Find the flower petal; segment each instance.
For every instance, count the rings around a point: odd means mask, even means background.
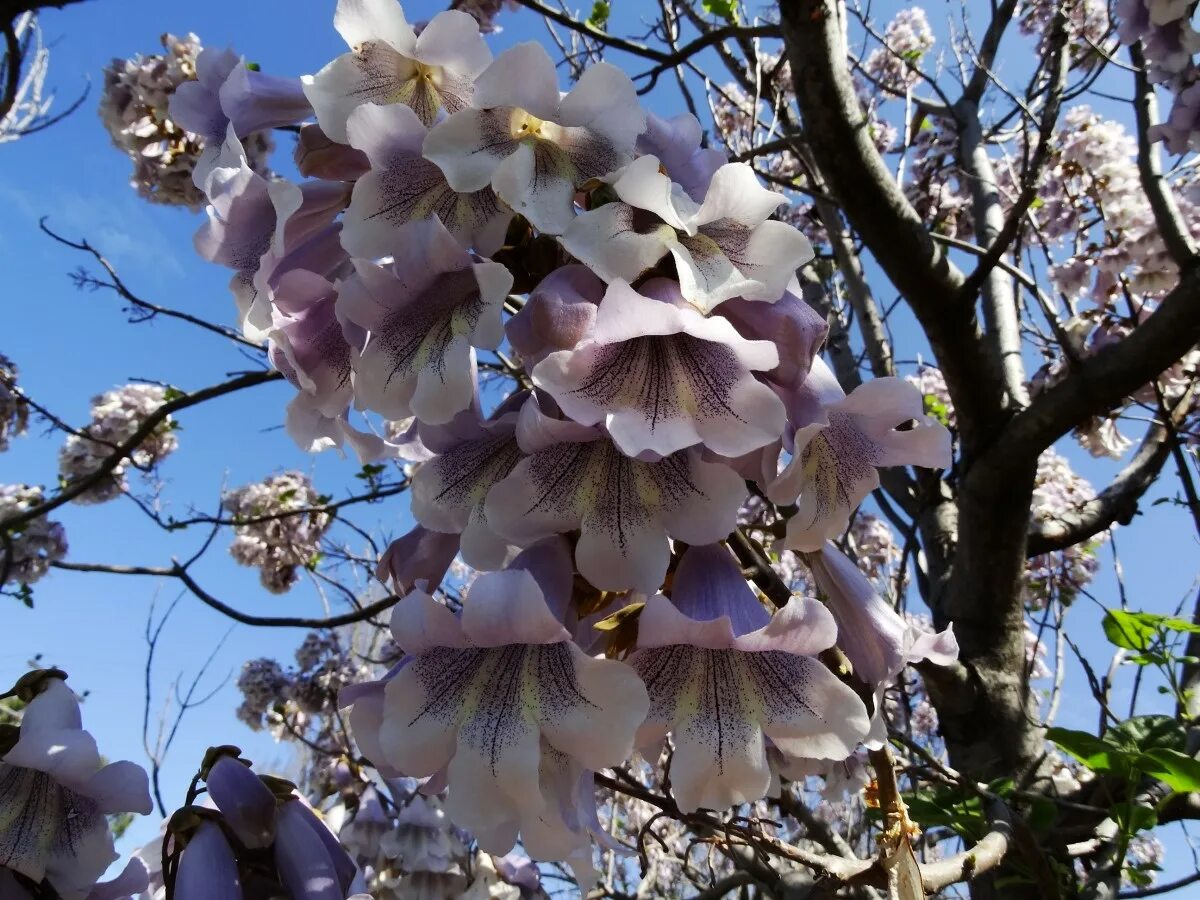
[[[514,112],[511,108],[503,107],[495,109],[468,108],[455,113],[431,129],[423,143],[423,155],[440,168],[451,188],[461,192],[476,192],[488,187],[500,165],[518,149],[519,145],[510,132],[509,124]]]
[[[524,110],[542,120],[556,120],[559,104],[558,80],[553,60],[543,46],[534,40],[515,45],[499,55],[479,77],[473,104],[478,108],[513,107]]]

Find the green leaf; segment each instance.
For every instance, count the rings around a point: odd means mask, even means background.
[[[1155,810],[1145,806],[1135,805],[1122,802],[1116,804],[1112,810],[1114,819],[1125,833],[1132,835],[1143,829],[1153,828],[1157,823],[1157,815]]]
[[[1147,715],[1133,717],[1111,728],[1106,734],[1104,740],[1131,752],[1138,753],[1160,748],[1180,751],[1184,749],[1186,740],[1185,730],[1181,722],[1173,717],[1164,715]]]
[[[611,11],[611,4],[605,0],[595,0],[588,18],[585,23],[586,26],[597,31],[605,31]]]
[[[1200,761],[1186,754],[1176,750],[1159,748],[1144,752],[1137,760],[1138,768],[1168,785],[1172,790],[1182,793],[1200,791]]]
[[[1145,651],[1149,648],[1159,633],[1158,625],[1162,617],[1146,613],[1132,612],[1120,609],[1111,609],[1106,612],[1103,622],[1103,629],[1108,640],[1117,647],[1137,651]]]
[[[1119,746],[1113,744],[1088,732],[1054,727],[1047,730],[1047,738],[1091,770],[1098,772],[1106,772],[1111,771],[1124,774],[1128,772],[1131,764],[1130,755]]]
[[[705,12],[713,16],[724,20],[730,23],[736,23],[738,19],[737,10],[738,5],[737,0],[702,0],[702,7]]]

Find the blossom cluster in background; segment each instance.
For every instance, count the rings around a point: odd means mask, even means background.
[[[145,420],[168,400],[167,389],[158,385],[144,384],[128,384],[93,398],[91,406],[91,421],[79,431],[68,434],[59,454],[59,476],[65,485],[97,476],[97,480],[74,498],[75,502],[89,504],[106,502],[128,491],[127,473],[130,465],[146,474],[178,448],[175,419],[166,415],[132,450],[105,473],[100,473],[117,448],[134,438],[143,427]]]
[[[307,475],[296,471],[288,471],[226,492],[222,498],[222,506],[233,520],[235,537],[229,549],[231,556],[241,565],[260,568],[260,583],[271,593],[282,594],[289,590],[299,578],[299,569],[314,566],[320,553],[320,541],[332,522],[331,515],[320,510],[322,500]]]
[[[104,87],[99,110],[101,119],[115,146],[127,155],[133,163],[131,184],[141,196],[152,202],[198,209],[206,200],[193,179],[194,170],[205,147],[205,137],[183,128],[171,118],[168,107],[172,97],[181,84],[197,80],[197,61],[202,48],[195,33],[180,37],[165,33],[162,37],[163,53],[114,60],[104,71]],[[274,145],[269,132],[261,131],[247,137],[245,144],[250,165],[259,171],[266,171],[266,160]]]
[[[1140,40],[1144,49],[1150,84],[1164,84],[1174,96],[1173,104],[1164,122],[1151,129],[1150,139],[1164,141],[1170,153],[1179,154],[1200,149],[1200,64],[1196,63],[1200,50],[1200,35],[1193,21],[1194,5],[1184,0],[1117,0],[1113,12],[1119,22],[1118,35],[1123,43],[1132,44]]]
[[[7,450],[13,438],[21,436],[27,429],[29,412],[28,405],[19,392],[18,385],[19,371],[15,363],[0,352],[0,452]]]
[[[51,563],[65,557],[68,549],[66,534],[61,524],[40,515],[14,532],[9,532],[0,544],[0,585],[11,583],[27,586],[36,582],[46,574]],[[0,519],[6,519],[39,506],[44,500],[43,490],[36,486],[16,484],[12,485],[0,485]]]

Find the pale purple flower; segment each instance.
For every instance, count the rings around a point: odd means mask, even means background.
[[[417,522],[429,530],[462,535],[460,553],[467,564],[485,570],[503,567],[509,544],[493,527],[485,503],[489,490],[513,471],[523,455],[515,434],[517,415],[516,411],[506,411],[491,420],[479,421],[473,412],[464,413],[447,426],[422,429],[423,443],[438,455],[420,466],[412,480],[412,513]]]
[[[746,492],[742,479],[728,466],[704,460],[696,447],[652,461],[626,457],[600,429],[547,418],[532,401],[522,409],[518,437],[528,455],[488,493],[485,509],[488,520],[498,532],[520,547],[551,535],[579,529],[582,533],[576,546],[576,565],[581,575],[600,590],[636,589],[649,594],[662,583],[670,555],[668,536],[695,545],[723,539],[732,529]]]
[[[566,249],[608,281],[632,281],[669,253],[676,263],[682,296],[706,314],[722,302],[736,296],[771,302],[778,300],[798,268],[812,259],[813,251],[807,239],[792,226],[768,218],[787,198],[762,187],[751,167],[741,162],[722,165],[713,176],[701,203],[691,199],[682,188],[660,172],[658,158],[644,155],[626,167],[612,183],[620,202],[607,203],[573,219],[561,239]]]
[[[352,359],[362,348],[366,335],[362,329],[340,320],[337,314],[337,289],[321,275],[301,269],[294,269],[281,275],[273,290],[274,324],[268,333],[270,361],[302,395],[307,406],[329,419],[346,414],[352,398]]]
[[[347,144],[347,121],[354,110],[364,103],[391,104],[401,103],[410,107],[425,125],[432,125],[444,111],[452,113],[471,105],[475,80],[491,61],[491,55],[480,34],[478,23],[466,13],[450,10],[437,14],[417,36],[397,0],[339,0],[333,25],[352,50],[329,63],[315,75],[302,77],[305,91],[324,132],[335,141]]]
[[[500,204],[490,186],[470,193],[459,193],[449,186],[441,169],[422,155],[422,145],[428,130],[411,109],[403,104],[381,106],[366,103],[352,112],[347,123],[348,143],[366,154],[372,169],[356,181],[351,203],[344,218],[343,245],[352,256],[371,258],[394,254],[406,241],[410,225],[436,215],[462,246],[488,257],[502,246],[512,212]]]
[[[200,257],[235,270],[230,286],[238,307],[240,324],[250,339],[262,339],[273,323],[269,279],[282,273],[280,264],[290,251],[301,248],[325,231],[346,203],[347,186],[333,182],[306,182],[298,186],[281,179],[267,180],[249,167],[242,144],[231,129],[203,186],[209,199],[208,220],[197,232],[193,241]],[[303,267],[322,275],[330,275],[334,266],[321,267],[310,263]],[[339,255],[341,251],[334,235],[333,248]]]
[[[368,172],[372,166],[365,153],[351,146],[331,140],[316,123],[305,123],[300,129],[294,153],[294,160],[300,173],[303,177],[353,182]]]
[[[875,690],[876,708],[872,717],[872,742],[885,739],[882,711],[882,692],[907,664],[923,660],[939,665],[949,665],[957,659],[959,648],[951,626],[936,635],[907,623],[878,593],[856,564],[828,542],[818,552],[805,555],[818,591],[837,623],[837,643],[853,665],[856,676]]]
[[[219,825],[213,821],[202,821],[181,852],[175,876],[174,897],[178,900],[243,900],[242,886],[235,856]]]
[[[779,438],[785,425],[784,405],[770,388],[755,379],[751,372],[772,370],[779,365],[779,354],[771,340],[750,341],[740,336],[729,321],[719,316],[705,317],[683,301],[677,283],[655,278],[636,291],[622,280],[613,281],[600,304],[589,336],[573,349],[551,353],[532,370],[533,383],[552,396],[566,415],[583,425],[603,424],[621,451],[633,457],[648,451],[663,456],[700,444],[723,456],[737,457]]]
[[[221,755],[206,774],[205,783],[209,797],[221,812],[225,822],[245,847],[259,849],[272,845],[276,835],[276,802],[273,793],[251,770],[247,763],[231,755]]]
[[[556,351],[574,349],[591,331],[596,318],[597,308],[606,290],[605,284],[584,265],[569,264],[557,268],[543,279],[529,295],[521,309],[505,323],[506,337],[530,371],[547,356]]]
[[[703,201],[713,176],[728,160],[720,150],[701,147],[703,132],[700,122],[691,113],[682,113],[667,119],[647,110],[647,125],[645,133],[638,137],[636,147],[638,154],[653,156],[657,158],[671,181],[679,185],[690,198],[698,203]]]
[[[797,503],[798,509],[788,521],[786,544],[789,548],[808,551],[819,549],[825,540],[836,537],[847,528],[852,511],[879,483],[878,466],[911,465],[942,469],[951,465],[950,437],[946,428],[924,414],[922,396],[913,386],[898,378],[879,378],[865,383],[844,399],[825,408],[824,419],[796,430],[792,459],[767,492],[774,503]],[[909,429],[897,430],[907,423],[914,423]]]
[[[277,836],[274,845],[274,859],[281,883],[293,900],[345,900],[352,893],[356,867],[330,831],[316,816],[302,799],[293,799],[279,806],[276,821]]]
[[[495,853],[508,852],[526,823],[532,823],[551,805],[540,784],[540,771],[546,762],[543,744],[591,769],[618,764],[631,753],[634,732],[646,711],[646,695],[635,674],[621,662],[588,658],[574,644],[554,610],[569,602],[570,562],[565,546],[548,565],[529,550],[506,571],[481,575],[467,593],[460,618],[419,590],[398,603],[392,618],[393,637],[412,657],[386,684],[380,742],[390,766],[419,778],[446,770],[451,790],[446,808],[452,819],[475,833],[483,849]]]
[[[0,760],[0,808],[11,812],[0,820],[0,868],[12,869],[36,883],[46,879],[63,900],[84,900],[108,866],[118,858],[105,815],[123,812],[151,813],[152,809],[147,776],[142,768],[127,760],[104,765],[93,737],[82,726],[79,702],[61,677],[47,672],[23,712],[17,741]]]
[[[355,374],[354,391],[357,404],[397,420],[414,414],[423,424],[444,425],[472,404],[475,392],[473,347],[495,349],[503,338],[501,311],[514,278],[502,264],[486,261],[477,263],[435,217],[416,224],[393,250],[393,262],[386,267],[355,258],[355,274],[342,283],[337,302],[338,315],[371,333],[361,353],[351,361]]]
[[[208,48],[201,51],[195,62],[195,79],[180,84],[171,96],[168,111],[171,119],[203,140],[203,148],[195,166],[193,176],[196,186],[203,188],[208,175],[217,161],[220,146],[229,131],[243,139],[278,126],[295,124],[312,113],[299,80],[269,75],[251,68],[232,51]]]
[[[560,97],[554,63],[542,45],[528,41],[507,50],[479,75],[472,107],[461,110],[433,128],[424,142],[424,155],[441,167],[451,187],[462,192],[480,191],[490,183],[496,194],[517,212],[525,216],[539,231],[561,235],[573,219],[573,201],[576,189],[631,162],[636,138],[645,128],[646,119],[629,76],[614,66],[601,62],[587,68],[569,93]]]
[[[376,577],[383,581],[390,581],[396,593],[406,593],[418,586],[431,593],[439,587],[459,550],[459,534],[431,531],[418,524],[407,534],[391,543],[381,556],[376,571]]]
[[[645,682],[652,706],[637,736],[638,746],[649,746],[672,734],[675,749],[671,769],[671,789],[683,813],[702,807],[718,809],[763,798],[771,781],[765,740],[791,755],[833,759],[847,756],[868,731],[868,717],[861,700],[814,657],[833,644],[837,630],[832,616],[816,601],[796,597],[772,617],[756,598],[727,550],[719,545],[689,547],[674,576],[671,600],[658,593],[648,598],[639,618],[637,648],[630,662]]]

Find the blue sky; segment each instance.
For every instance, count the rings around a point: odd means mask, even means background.
[[[3,351],[19,364],[24,387],[66,420],[83,424],[91,395],[139,377],[194,388],[224,380],[225,373],[249,367],[246,359],[223,341],[168,320],[129,326],[112,294],[79,292],[67,274],[90,260],[47,239],[36,228],[40,216],[70,239],[86,238],[110,257],[132,289],[146,298],[224,322],[234,319],[225,270],[194,257],[190,238],[202,219],[186,211],[147,205],[128,187],[129,162],[112,147],[95,113],[104,66],[112,57],[157,51],[160,33],[195,31],[209,47],[230,45],[273,74],[311,73],[345,49],[331,25],[333,0],[265,0],[184,4],[131,0],[104,0],[44,14],[44,29],[53,46],[51,80],[68,103],[90,78],[93,92],[82,109],[52,129],[0,149],[0,262],[6,275]],[[35,654],[70,671],[74,688],[89,691],[84,718],[107,757],[142,760],[140,730],[143,707],[144,627],[152,603],[164,608],[178,594],[178,584],[56,571],[37,586],[34,611],[13,604],[4,611],[0,682],[11,683]],[[269,384],[183,414],[179,451],[161,468],[171,512],[183,515],[191,504],[212,512],[223,485],[239,485],[291,466],[311,473],[318,490],[337,495],[354,486],[357,463],[329,454],[313,457],[300,453],[278,428],[290,389]],[[178,674],[189,678],[223,638],[210,675],[211,685],[232,674],[248,658],[273,655],[286,663],[305,632],[237,627],[186,596],[166,628],[157,669],[155,711]],[[1130,605],[1165,613],[1192,601],[1198,554],[1189,519],[1181,510],[1165,504],[1117,535]],[[72,560],[157,565],[194,551],[203,534],[164,535],[126,501],[96,507],[67,506],[56,515],[68,527]],[[231,713],[240,699],[230,680],[207,705],[187,716],[163,777],[168,803],[178,802],[205,746],[234,742],[266,768],[286,766],[287,750],[238,723]],[[240,568],[229,560],[220,541],[197,573],[208,590],[243,610],[268,615],[321,613],[320,604],[311,589],[274,597],[259,589],[256,570]],[[34,433],[0,457],[0,481],[54,484],[58,441]],[[1108,665],[1096,605],[1082,599],[1070,613],[1076,635],[1101,671]],[[1094,728],[1095,712],[1078,669],[1073,667],[1059,724]],[[545,34],[539,19],[525,11],[503,14],[504,32],[489,40],[494,50]],[[408,527],[404,502],[374,506],[361,521],[398,534]],[[1078,471],[1100,487],[1116,469],[1064,442],[1063,448]],[[1104,573],[1093,589],[1102,604],[1119,602],[1106,548]],[[650,104],[663,113],[682,109],[667,79]],[[126,844],[144,842],[158,826],[153,816],[136,823]],[[406,3],[411,20],[429,17],[441,4]],[[615,21],[633,21],[639,5],[616,0]],[[1120,710],[1132,679],[1128,673],[1115,693]],[[912,338],[911,325],[897,324],[900,341]],[[901,359],[915,358],[914,349],[901,349]],[[885,302],[890,291],[875,279]],[[291,139],[278,140],[286,154]]]

